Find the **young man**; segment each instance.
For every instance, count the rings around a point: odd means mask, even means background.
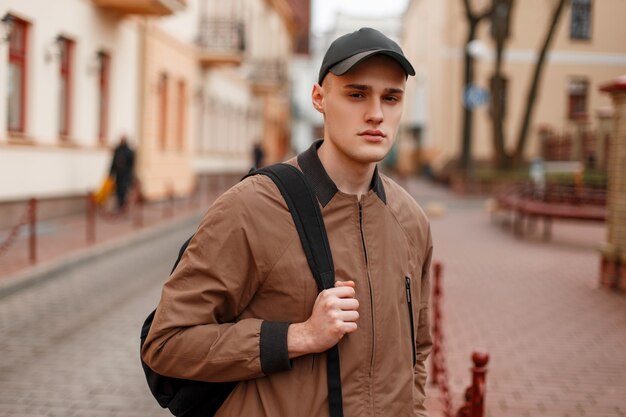
[[[318,294],[292,219],[278,189],[269,178],[259,175],[244,180],[225,193],[210,207],[176,271],[165,285],[152,328],[144,346],[143,358],[152,369],[165,375],[213,382],[240,381],[215,415],[219,416],[308,417],[329,416],[325,350],[339,343],[344,416],[426,416],[424,408],[425,361],[431,346],[428,315],[429,271],[432,249],[429,224],[422,210],[404,190],[377,171],[376,163],[382,160],[392,146],[399,125],[406,79],[415,72],[398,45],[374,29],[364,28],[335,40],[325,55],[312,95],[313,106],[324,116],[324,139],[290,162],[301,169],[313,187],[320,204],[334,260],[337,285]]]

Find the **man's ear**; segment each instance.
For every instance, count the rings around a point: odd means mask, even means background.
[[[312,94],[312,103],[314,108],[319,112],[323,114],[324,114],[324,92],[323,87],[316,83],[316,84],[313,85]]]

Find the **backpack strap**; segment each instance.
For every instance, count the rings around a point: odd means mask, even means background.
[[[259,174],[265,175],[271,178],[278,188],[287,204],[300,238],[308,263],[316,281],[319,291],[326,289],[333,288],[335,284],[334,267],[327,235],[318,201],[309,183],[303,173],[293,165],[281,163],[250,172],[247,176]],[[328,397],[330,417],[343,417],[342,392],[338,344],[327,350],[327,363]]]
[[[271,178],[276,184],[288,206],[301,241],[308,263],[316,281],[319,291],[335,287],[335,281],[333,260],[319,204],[308,182],[300,170],[290,164],[277,164],[257,170],[255,174],[262,174]]]

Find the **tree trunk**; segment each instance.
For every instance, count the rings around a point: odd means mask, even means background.
[[[464,52],[464,73],[463,96],[463,115],[464,113],[462,131],[462,151],[460,161],[460,169],[467,172],[470,168],[472,150],[471,152],[473,121],[473,110],[468,107],[465,102],[465,89],[474,82],[474,60],[468,51],[467,46],[474,39],[478,22],[474,19],[468,19],[469,26],[468,31],[466,45]]]
[[[473,110],[466,105],[465,100],[465,91],[474,81],[474,59],[470,54],[467,47],[471,41],[475,40],[477,28],[481,20],[490,16],[493,9],[489,8],[482,13],[478,14],[472,12],[470,0],[462,0],[468,25],[467,37],[464,50],[464,74],[463,97],[463,124],[460,163],[459,168],[466,173],[471,171],[473,115]]]
[[[495,164],[498,169],[507,169],[511,167],[511,158],[506,150],[506,141],[504,125],[505,113],[505,103],[507,102],[505,80],[499,72],[498,72],[493,75],[490,83],[491,97],[492,137],[495,155]]]
[[[558,4],[554,9],[550,26],[546,34],[538,60],[536,64],[532,82],[528,94],[524,116],[517,142],[517,145],[513,157],[515,166],[520,166],[523,161],[523,154],[526,143],[536,99],[540,83],[546,55],[556,30],[565,5],[570,2],[567,0],[559,0]]]
[[[506,150],[505,124],[507,95],[506,80],[502,73],[503,52],[509,30],[511,8],[513,7],[513,0],[494,0],[495,7],[492,16],[493,35],[494,35],[496,47],[496,57],[494,73],[490,81],[491,99],[490,109],[491,111],[493,148],[495,152],[495,159],[496,167],[500,169],[509,169],[511,160]]]

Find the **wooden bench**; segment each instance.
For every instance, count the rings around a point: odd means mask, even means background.
[[[514,212],[513,228],[515,235],[523,235],[523,223],[526,218],[529,229],[534,228],[536,219],[543,218],[544,228],[543,235],[546,240],[551,239],[551,226],[553,219],[599,222],[605,222],[607,217],[606,200],[606,193],[602,190],[596,190],[578,187],[558,186],[549,186],[542,190],[538,190],[531,185],[526,184],[512,188],[497,196],[496,201],[498,209]]]

